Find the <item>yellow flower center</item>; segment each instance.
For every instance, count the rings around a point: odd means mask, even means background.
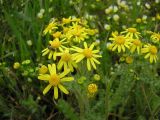
[[[66,62],[71,60],[71,54],[67,53],[64,53],[61,58],[62,58],[63,61],[67,61]]]
[[[133,41],[133,44],[137,46],[140,46],[141,45],[141,41],[137,39]]]
[[[91,58],[92,56],[92,51],[90,49],[86,48],[85,50],[84,48],[83,54],[86,56],[84,57]]]
[[[52,76],[51,74],[51,79],[49,81],[50,84],[54,86],[57,86],[60,82],[60,78],[57,74],[53,74]]]
[[[97,92],[98,88],[96,84],[89,84],[88,87],[88,92],[93,94],[93,93]]]
[[[43,74],[47,73],[48,69],[45,65],[42,65],[39,69],[39,73],[42,74]]]
[[[155,46],[151,46],[150,49],[150,53],[152,54],[156,54],[158,52],[156,47]]]
[[[128,28],[128,32],[132,33],[136,33],[137,32],[136,28]]]
[[[61,32],[57,32],[53,34],[53,37],[58,38],[61,36]]]
[[[55,40],[51,42],[51,47],[56,48],[60,47],[61,43],[58,39],[58,41]]]
[[[127,56],[126,59],[126,63],[131,64],[133,62],[133,58],[131,56]]]
[[[120,45],[125,43],[125,38],[122,36],[117,36],[115,40],[116,43]]]

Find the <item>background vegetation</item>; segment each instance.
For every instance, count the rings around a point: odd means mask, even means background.
[[[148,40],[149,38],[144,31],[160,32],[160,19],[156,18],[156,14],[160,11],[160,2],[157,0],[131,0],[125,1],[128,8],[123,7],[117,2],[123,2],[119,0],[24,0],[0,0],[0,43],[1,41],[0,53],[0,119],[5,120],[11,119],[12,120],[79,120],[130,120],[156,120],[160,119],[160,61],[154,64],[150,64],[147,60],[142,59],[136,60],[131,64],[119,61],[120,56],[115,53],[112,53],[106,49],[106,44],[112,31],[121,31],[128,27],[136,27]],[[45,85],[39,82],[37,78],[39,63],[44,63],[44,60],[41,56],[41,52],[46,46],[48,42],[41,33],[52,17],[60,19],[69,17],[70,16],[75,16],[79,18],[83,17],[88,20],[88,24],[93,28],[98,28],[99,32],[97,39],[100,41],[100,46],[102,54],[101,64],[98,68],[98,70],[92,73],[85,72],[75,76],[75,83],[81,76],[85,76],[88,79],[81,84],[71,84],[70,95],[65,95],[61,94],[60,100],[53,100],[51,91],[45,97],[42,93]],[[92,98],[87,98],[87,85],[92,82],[95,82],[99,87],[97,95]],[[117,6],[118,10],[115,12],[106,13],[106,9],[111,6]],[[93,76],[92,78],[93,73],[99,74],[101,77],[101,81],[94,81]],[[15,62],[20,62],[20,69],[14,69],[13,66]],[[119,16],[119,20],[117,21],[113,19],[115,14]],[[136,19],[140,17],[142,21],[139,24]],[[151,8],[147,7],[146,3],[148,3]],[[109,25],[110,29],[105,27]]]

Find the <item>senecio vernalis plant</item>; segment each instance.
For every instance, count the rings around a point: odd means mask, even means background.
[[[46,56],[50,59],[51,63],[47,65],[42,65],[39,70],[39,74],[38,79],[47,81],[48,83],[47,87],[43,90],[43,94],[46,94],[53,86],[54,90],[54,98],[58,100],[58,88],[65,94],[69,94],[69,91],[64,87],[64,83],[74,81],[74,76],[70,73],[75,72],[79,74],[78,67],[79,69],[79,64],[83,64],[89,72],[96,70],[98,65],[101,64],[99,60],[102,56],[100,53],[99,45],[96,41],[96,35],[99,31],[96,29],[91,29],[87,23],[87,21],[83,19],[68,17],[70,18],[64,18],[61,20],[56,19],[52,19],[46,28],[44,29],[43,34],[49,36],[50,40],[49,39],[48,45],[42,52],[42,56]],[[107,43],[107,47],[109,50],[114,52],[117,51],[120,55],[125,56],[127,55],[126,60],[127,63],[132,63],[135,55],[139,57],[144,56],[145,59],[149,59],[149,62],[152,63],[157,62],[158,58],[158,47],[160,40],[160,34],[146,30],[146,34],[150,34],[150,41],[146,41],[142,36],[140,32],[138,32],[136,28],[131,27],[119,33],[117,32],[112,32],[111,36],[108,40],[112,42]],[[98,91],[98,87],[96,83],[92,83],[88,85],[88,92],[89,96],[93,96]],[[100,79],[100,77],[97,73],[93,78]],[[83,80],[79,78],[78,82],[80,83],[86,78],[82,76]]]
[[[137,55],[141,56],[141,54],[145,55],[144,58],[149,60],[150,63],[157,62],[158,58],[158,47],[160,40],[160,35],[159,33],[155,33],[150,31],[149,33],[148,31],[146,32],[151,34],[150,38],[151,39],[147,41],[142,37],[140,32],[138,32],[136,28],[129,28],[124,31],[120,32],[120,34],[117,33],[119,32],[114,32],[112,33],[112,37],[109,38],[109,41],[110,39],[112,43],[107,46],[108,49],[112,51],[118,51],[118,53],[129,54],[130,56],[134,56],[135,54],[139,54]]]
[[[92,29],[87,25],[87,21],[82,19],[68,17],[70,18],[64,18],[60,21],[56,20],[58,19],[53,19],[44,30],[43,33],[45,35],[49,35],[50,39],[49,43],[48,44],[44,50],[42,50],[42,56],[48,56],[48,59],[50,59],[54,61],[48,65],[48,67],[44,65],[43,64],[39,70],[40,75],[39,73],[38,79],[48,81],[49,84],[47,86],[43,91],[43,94],[46,94],[53,86],[54,90],[54,98],[57,99],[58,97],[58,87],[63,93],[67,94],[70,92],[64,87],[63,83],[66,82],[70,82],[74,80],[74,78],[71,74],[71,72],[77,71],[78,66],[80,62],[82,62],[86,64],[88,72],[89,71],[93,70],[91,69],[96,69],[98,64],[100,64],[99,60],[98,59],[102,57],[99,50],[95,48],[95,44],[94,40],[95,38],[95,34],[99,31],[96,29]],[[98,86],[95,84],[90,84],[88,87],[88,92],[92,94],[94,94],[97,90]]]

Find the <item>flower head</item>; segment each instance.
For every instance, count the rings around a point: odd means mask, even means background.
[[[88,92],[91,94],[95,94],[98,90],[98,86],[96,84],[92,83],[93,84],[89,84],[88,87]]]
[[[53,31],[53,30],[57,29],[57,24],[56,20],[53,20],[53,21],[49,23],[47,27],[44,29],[43,34],[46,35],[48,33],[52,33]]]
[[[13,66],[14,69],[18,69],[20,67],[20,63],[19,62],[15,62]]]
[[[65,39],[61,40],[58,39],[60,38],[55,38],[53,41],[49,41],[49,45],[50,43],[49,47],[45,48],[42,52],[42,56],[44,56],[48,54],[49,54],[48,57],[48,59],[51,59],[53,55],[53,59],[56,60],[56,58],[58,55],[58,53],[63,51],[64,48],[65,50],[65,46],[62,45],[68,43],[64,41],[66,40]]]
[[[43,65],[39,68],[39,73],[42,74],[43,74],[47,73],[48,69],[47,66]]]
[[[125,52],[125,47],[129,48],[131,43],[129,39],[127,39],[129,38],[121,35],[117,35],[113,33],[112,34],[113,38],[110,38],[108,39],[113,41],[113,43],[109,45],[109,48],[113,51],[115,51],[117,49],[120,54],[121,51]]]
[[[151,36],[151,40],[155,43],[160,42],[160,33],[153,33]]]
[[[157,55],[158,50],[156,46],[148,44],[149,45],[144,45],[144,49],[143,47],[141,51],[142,53],[146,53],[145,58],[144,56],[145,59],[149,58],[150,62],[151,63],[156,62],[158,58]]]
[[[73,45],[73,49],[71,50],[78,52],[73,54],[74,58],[74,59],[76,62],[77,63],[84,59],[88,60],[87,61],[87,67],[90,72],[91,68],[91,64],[95,70],[96,68],[96,67],[95,63],[100,64],[100,63],[96,58],[102,57],[100,56],[102,55],[97,55],[98,52],[99,54],[99,50],[93,50],[94,46],[94,43],[91,44],[89,48],[86,42],[84,42],[84,49],[74,46]]]
[[[39,80],[43,80],[48,81],[49,85],[43,90],[43,94],[45,94],[52,88],[50,87],[54,87],[54,98],[57,99],[58,97],[58,88],[63,92],[66,94],[69,94],[68,90],[62,85],[64,81],[65,82],[73,81],[75,79],[72,77],[65,77],[70,71],[69,69],[61,73],[57,73],[56,66],[55,64],[50,64],[48,65],[49,73],[50,74],[40,74],[38,77]]]
[[[122,34],[125,34],[126,36],[127,37],[134,38],[138,39],[140,36],[140,32],[138,32],[136,28],[129,28],[124,31],[120,33]]]
[[[60,69],[61,69],[63,66],[64,70],[69,69],[73,72],[75,67],[76,69],[77,67],[77,65],[73,59],[73,55],[69,52],[69,49],[67,49],[61,53],[59,53],[59,57],[60,55],[61,57],[60,61],[59,61],[57,66],[59,70]]]
[[[142,47],[142,44],[140,40],[138,39],[134,39],[133,38],[132,43],[130,47],[131,54],[132,53],[134,53],[137,49],[137,53],[140,54],[140,51]]]

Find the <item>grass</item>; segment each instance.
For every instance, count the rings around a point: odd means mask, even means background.
[[[126,1],[128,8],[120,7],[116,0],[111,1],[109,0],[57,0],[26,0],[28,1],[18,0],[8,1],[0,0],[0,13],[1,15],[0,20],[1,24],[0,29],[0,37],[1,40],[0,55],[0,119],[22,120],[23,119],[43,120],[45,119],[50,120],[54,119],[59,120],[111,120],[156,120],[160,119],[160,64],[159,60],[155,63],[151,64],[145,59],[143,55],[133,55],[128,52],[126,54],[134,57],[134,61],[132,64],[128,64],[124,61],[119,61],[123,54],[107,50],[106,47],[106,43],[112,42],[109,39],[114,31],[120,32],[129,27],[135,27],[142,35],[142,42],[150,42],[150,35],[145,32],[150,31],[158,33],[160,29],[160,20],[155,16],[160,10],[159,6],[160,4],[153,1],[141,1],[141,5],[137,5],[138,0],[130,1]],[[42,56],[42,50],[47,47],[50,36],[48,35],[44,36],[43,31],[48,24],[52,17],[60,20],[63,18],[67,18],[70,16],[86,19],[90,28],[95,28],[99,30],[99,34],[86,42],[90,43],[96,40],[101,41],[99,46],[102,57],[100,60],[101,64],[97,66],[97,70],[88,71],[84,62],[80,64],[78,68],[71,76],[73,76],[75,80],[69,84],[65,84],[70,93],[66,95],[59,91],[59,99],[57,100],[53,99],[53,90],[49,91],[45,96],[41,93],[47,84],[38,80],[38,72],[40,64],[46,64],[54,62],[43,57]],[[87,88],[90,83],[95,83],[98,87],[97,93],[92,97],[88,97],[88,93]],[[118,11],[107,14],[105,13],[105,9],[110,7],[111,5],[118,6]],[[95,81],[93,77],[95,73],[101,76],[100,81]],[[37,16],[41,9],[45,9],[45,11],[41,19]],[[20,62],[20,69],[14,69],[13,66],[15,62]],[[141,23],[136,22],[137,18],[143,18],[144,15],[148,16],[146,20],[141,19]],[[115,13],[120,17],[118,21],[112,20]],[[104,27],[105,24],[111,25],[111,29],[107,30]],[[79,84],[78,82],[82,77],[87,78]],[[146,2],[150,4],[151,8],[149,9],[145,6]],[[151,42],[153,44],[158,48],[160,48],[160,44]],[[32,42],[31,46],[28,42]],[[28,64],[25,60],[29,60]],[[158,57],[160,56],[158,51]]]

